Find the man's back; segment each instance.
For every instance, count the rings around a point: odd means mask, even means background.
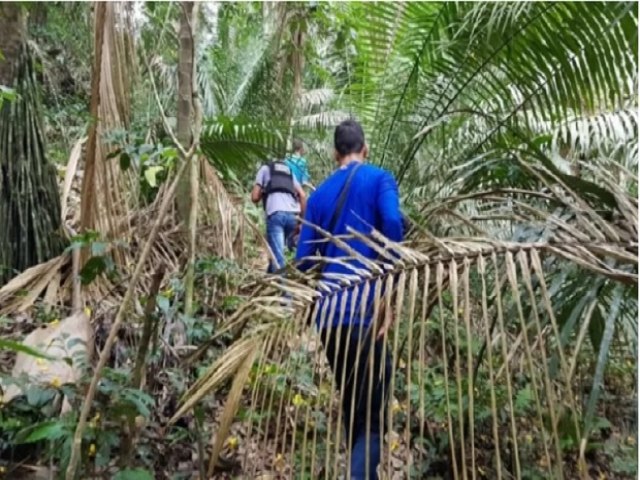
[[[349,470],[350,478],[373,480],[377,478],[376,470],[380,462],[382,440],[385,434],[384,422],[392,364],[384,342],[390,320],[373,329],[373,298],[378,289],[370,288],[368,297],[364,298],[364,289],[353,286],[346,289],[338,287],[333,293],[324,293],[316,305],[323,314],[317,317],[316,324],[330,366],[340,390],[343,422],[349,439],[350,461]],[[391,174],[377,167],[363,163],[368,155],[363,129],[357,121],[351,119],[340,122],[334,133],[334,157],[340,167],[311,195],[305,220],[328,231],[334,236],[346,233],[349,227],[365,235],[376,229],[392,240],[402,241],[403,232],[397,185]],[[312,226],[303,225],[296,256],[298,260],[318,254],[328,259],[348,256],[346,252],[329,242],[317,242],[323,238]],[[323,265],[323,281],[328,284],[332,282],[332,273],[354,274],[353,269],[330,262]],[[378,253],[361,241],[350,239],[348,248],[367,258],[375,259]],[[302,271],[311,267],[316,261],[308,260],[297,265]],[[360,261],[350,259],[352,266],[363,268]],[[342,190],[347,193],[343,206],[340,201]],[[334,306],[329,311],[325,307],[330,304]],[[334,328],[348,326],[358,328]]]
[[[353,177],[341,212],[331,231],[332,235],[341,235],[347,233],[347,226],[368,235],[374,228],[393,241],[402,241],[402,218],[399,206],[397,184],[390,173],[376,166],[354,162],[340,168],[324,181],[311,196],[308,203],[306,221],[327,230],[336,209],[338,198],[353,168],[358,168]],[[302,229],[296,257],[297,261],[320,252],[323,257],[334,258],[345,256],[345,252],[333,243],[317,243],[323,237],[313,229],[306,226]],[[379,256],[372,248],[357,240],[348,240],[349,245],[365,257],[374,259]],[[352,270],[344,266],[329,262],[323,269],[324,273],[332,273],[353,274]],[[352,262],[359,267],[364,267],[359,262]],[[302,264],[303,270],[311,266]]]

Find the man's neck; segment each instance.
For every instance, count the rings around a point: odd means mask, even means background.
[[[365,160],[361,154],[351,154],[342,158],[338,161],[339,167],[343,167],[350,164],[350,163],[355,161],[362,162]]]

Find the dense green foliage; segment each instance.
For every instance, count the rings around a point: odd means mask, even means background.
[[[198,154],[214,168],[200,178],[201,191],[214,190],[201,207],[193,314],[185,315],[184,243],[172,218],[162,225],[162,236],[102,376],[82,438],[82,478],[185,478],[204,473],[209,456],[218,461],[215,479],[274,471],[291,478],[337,478],[344,462],[337,431],[336,388],[303,320],[313,307],[314,282],[292,272],[284,286],[261,274],[265,257],[261,240],[250,235],[249,222],[262,225],[261,211],[247,200],[257,165],[285,154],[296,136],[304,141],[314,184],[334,170],[332,139],[334,125],[351,116],[362,122],[370,148],[370,161],[394,172],[412,228],[401,260],[381,259],[379,275],[357,287],[375,289],[394,273],[404,287],[394,307],[398,317],[390,346],[396,358],[387,478],[578,478],[578,466],[586,477],[632,478],[637,471],[637,326],[638,6],[630,2],[380,2],[200,3],[195,35],[195,84],[204,119]],[[83,232],[63,255],[82,247],[90,252],[81,274],[86,305],[96,311],[96,344],[101,351],[151,224],[181,161],[169,130],[176,130],[181,3],[142,2],[123,6],[115,23],[124,48],[107,53],[131,89],[102,97],[127,114],[98,139],[105,157],[98,167],[116,171],[113,197],[128,207],[110,232]],[[11,145],[35,146],[64,171],[72,146],[88,133],[95,4],[27,4],[36,71],[29,70],[27,96],[0,84],[0,155]],[[0,466],[13,468],[22,460],[47,462],[65,471],[91,370],[87,368],[78,385],[32,385],[24,378],[14,379],[26,394],[0,409]],[[53,306],[37,303],[27,325],[0,316],[1,352],[26,351],[18,340],[35,327],[63,318],[69,313],[66,297]],[[43,138],[6,143],[6,134],[38,132],[37,115],[16,114],[26,103],[44,114]],[[156,293],[149,279],[158,267],[170,269]],[[35,247],[30,265],[61,251],[61,241],[43,257]],[[61,393],[75,408],[58,417]],[[293,313],[280,305],[281,289],[293,300]],[[0,364],[3,380],[9,379],[9,353]],[[0,220],[7,203],[0,185]],[[143,373],[131,361],[142,352]],[[62,220],[76,228],[77,213]],[[0,265],[7,249],[0,241]]]

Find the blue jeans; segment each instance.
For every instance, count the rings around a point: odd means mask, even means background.
[[[266,225],[267,241],[278,263],[274,265],[273,261],[270,261],[268,273],[273,273],[280,269],[284,268],[285,264],[285,246],[289,239],[294,234],[297,224],[297,214],[292,212],[277,212],[267,217]]]
[[[354,325],[349,335],[348,326],[343,326],[341,333],[336,327],[322,330],[320,334],[328,360],[334,375],[337,387],[341,388],[344,377],[344,389],[342,393],[342,403],[343,421],[346,432],[346,440],[351,452],[350,472],[352,480],[377,480],[376,470],[380,462],[381,454],[381,444],[385,431],[386,410],[391,374],[391,360],[388,351],[383,355],[383,340],[373,340],[370,331],[364,329],[360,334],[358,325]],[[371,411],[368,411],[368,392],[371,391]],[[367,458],[367,442],[369,449],[369,458]],[[367,417],[371,420],[367,426]]]

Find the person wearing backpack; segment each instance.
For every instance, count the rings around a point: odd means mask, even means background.
[[[377,478],[376,470],[380,461],[391,375],[390,347],[384,348],[386,333],[393,320],[392,312],[388,312],[382,325],[373,318],[373,294],[375,289],[372,284],[368,298],[363,296],[363,290],[351,287],[339,289],[337,294],[319,300],[316,312],[325,311],[325,315],[316,315],[316,326],[337,385],[342,397],[342,419],[345,427],[347,446],[350,452],[350,478],[356,480],[373,480]],[[335,237],[348,234],[348,227],[367,236],[374,228],[396,243],[403,240],[403,216],[400,209],[397,183],[391,173],[365,162],[368,152],[362,127],[355,120],[347,120],[338,125],[334,134],[335,157],[339,168],[321,184],[309,199],[296,254],[298,269],[305,271],[320,266],[322,282],[340,288],[335,282],[335,274],[354,275],[356,268],[365,270],[367,266],[353,259],[319,263],[307,259],[316,255],[333,260],[351,255],[333,242],[322,241],[322,235],[307,223],[318,226]],[[374,260],[378,258],[377,250],[359,240],[342,238],[350,247],[364,257]],[[336,309],[323,309],[332,304],[336,305]]]
[[[285,267],[285,244],[300,228],[299,216],[305,215],[306,195],[299,183],[294,177],[290,167],[280,160],[274,160],[259,168],[251,194],[251,200],[255,203],[262,201],[266,217],[266,235],[268,244],[274,257],[269,261],[268,273],[273,273]]]

